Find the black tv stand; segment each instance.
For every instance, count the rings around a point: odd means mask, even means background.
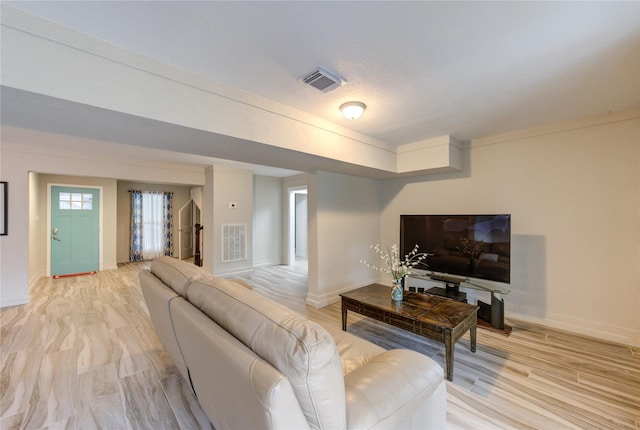
[[[464,282],[465,278],[459,278],[437,274],[433,274],[429,277],[434,280],[445,284],[445,288],[434,287],[426,291],[427,294],[438,296],[461,302],[467,303],[467,294],[460,291],[460,283]]]
[[[444,288],[436,287],[431,288],[425,292],[431,295],[443,297],[449,299],[460,302],[467,303],[467,293],[459,291],[459,284],[457,285],[448,285]]]

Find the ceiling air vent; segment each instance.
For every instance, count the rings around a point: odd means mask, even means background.
[[[334,75],[328,72],[324,69],[320,67],[318,68],[302,78],[303,82],[323,92],[327,92],[336,88],[343,84],[343,81]]]

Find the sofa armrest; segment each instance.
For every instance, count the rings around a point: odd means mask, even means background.
[[[373,358],[364,365],[345,375],[345,384],[347,408],[347,421],[349,429],[411,428],[414,423],[422,428],[444,428],[446,424],[446,388],[442,369],[435,361],[415,351],[400,349],[385,352]]]

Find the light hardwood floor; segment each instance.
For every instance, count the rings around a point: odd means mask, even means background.
[[[138,285],[137,274],[147,263],[125,264],[117,270],[89,276],[55,280],[45,277],[31,292],[31,304],[0,309],[0,429],[211,429],[210,425],[155,335]],[[479,329],[477,353],[470,353],[467,336],[456,345],[454,382],[447,382],[447,420],[449,429],[640,429],[640,349],[610,343],[510,320],[514,332],[509,337]],[[290,307],[323,325],[340,326],[340,303],[320,309],[307,308],[304,302],[307,286],[306,267],[300,264],[260,269],[239,277],[252,285],[255,291]],[[442,345],[351,313],[348,331],[387,348],[410,348],[430,356],[442,365],[444,353]]]

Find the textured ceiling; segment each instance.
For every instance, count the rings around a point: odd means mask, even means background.
[[[272,2],[75,1],[7,2],[12,6],[108,42],[353,129],[393,145],[399,145],[448,134],[462,141],[514,130],[640,106],[640,2]],[[305,85],[298,79],[320,64],[346,80],[346,84],[327,94]],[[348,100],[360,100],[369,106],[362,120],[348,122],[340,117],[337,106]]]

